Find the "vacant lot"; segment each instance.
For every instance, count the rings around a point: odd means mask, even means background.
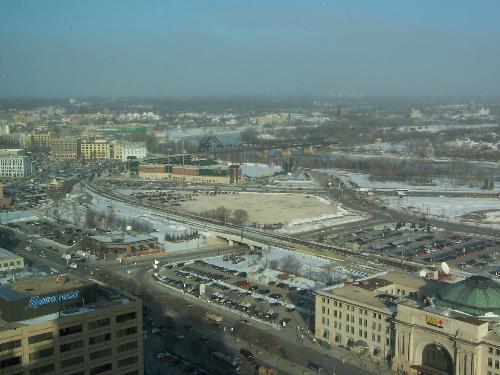
[[[199,195],[195,200],[182,203],[181,208],[187,211],[195,213],[201,213],[222,207],[228,208],[233,211],[237,209],[242,209],[248,212],[248,223],[270,224],[275,223],[283,223],[285,225],[294,219],[303,219],[316,218],[322,215],[329,215],[338,213],[338,206],[328,202],[321,198],[299,194],[263,193],[241,193],[237,194],[206,196]]]

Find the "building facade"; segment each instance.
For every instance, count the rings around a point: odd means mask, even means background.
[[[28,176],[32,171],[32,162],[30,157],[26,156],[2,156],[0,152],[0,177],[16,178]]]
[[[126,162],[128,157],[134,157],[140,160],[146,158],[147,154],[147,149],[145,145],[143,144],[126,144],[122,146],[121,161]]]
[[[65,159],[74,159],[80,157],[80,141],[78,137],[66,136],[54,138],[50,139],[50,146],[52,153],[56,158]]]
[[[86,159],[111,159],[111,146],[108,142],[104,141],[94,141],[96,142],[85,143],[81,143],[81,158]]]
[[[500,285],[491,279],[480,276],[473,276],[455,283],[440,282],[397,272],[389,272],[384,276],[324,289],[316,294],[315,337],[326,344],[346,346],[363,353],[378,361],[388,360],[396,374],[440,375],[500,375]]]
[[[22,374],[26,375],[49,374],[68,375],[107,374],[140,375],[144,374],[143,361],[142,305],[140,300],[90,283],[67,274],[61,278],[60,285],[52,278],[22,280],[10,285],[0,287],[0,306],[2,310],[2,319],[0,323],[0,373],[7,375]],[[43,285],[43,289],[36,284]]]

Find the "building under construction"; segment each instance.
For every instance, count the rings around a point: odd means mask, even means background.
[[[139,178],[161,180],[173,180],[183,182],[217,184],[231,184],[238,183],[242,178],[241,168],[239,164],[222,163],[206,158],[197,158],[190,154],[179,154],[144,160],[138,167]]]

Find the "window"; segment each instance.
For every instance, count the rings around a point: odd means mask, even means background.
[[[364,334],[364,338],[367,338],[367,332],[365,329]]]
[[[122,367],[133,364],[138,362],[138,356],[136,355],[131,357],[130,357],[119,360],[118,361],[117,365],[118,367]]]
[[[21,339],[16,339],[18,340],[15,340],[7,342],[0,344],[0,352],[6,351],[8,350],[12,350],[16,348],[21,347]]]
[[[500,362],[497,360],[495,360],[495,368],[498,369],[500,368]]]
[[[500,355],[500,349],[496,349],[496,355]]]
[[[377,343],[380,343],[381,341],[381,336],[379,335],[377,335]]]
[[[336,328],[337,328],[337,321],[334,321],[333,323],[333,327]]]
[[[92,345],[107,341],[108,341],[111,339],[111,335],[110,333],[106,333],[106,334],[99,335],[89,338],[89,345]]]
[[[60,345],[60,352],[62,353],[78,349],[83,347],[83,340],[78,340],[80,341],[77,341]]]
[[[32,336],[28,338],[29,345],[30,344],[32,344],[44,341],[49,340],[53,338],[53,333],[51,332],[48,332],[44,333]]]
[[[372,333],[372,341],[375,341],[375,333]]]
[[[119,353],[130,350],[135,349],[139,346],[138,345],[137,341],[133,341],[123,344],[117,346],[117,352]],[[334,327],[336,327],[336,322],[334,322]]]
[[[363,324],[363,320],[364,319],[360,318],[358,320],[360,326],[364,325]]]
[[[49,348],[37,351],[29,354],[29,360],[31,361],[41,359],[47,357],[52,356],[54,352],[54,350],[51,346],[51,348]]]
[[[21,356],[15,356],[17,357],[13,357],[1,360],[0,363],[0,367],[1,369],[17,365],[21,363]]]
[[[61,360],[61,368],[64,368],[72,366],[83,363],[84,361],[84,356],[82,355],[63,360]]]
[[[112,365],[111,363],[107,363],[90,369],[90,375],[94,375],[102,373],[108,371],[112,369]]]
[[[358,333],[361,338],[363,335],[363,330],[361,329],[359,329]]]
[[[349,325],[346,325],[346,332],[349,333],[350,329]]]
[[[351,334],[355,335],[354,334],[354,326],[351,326]]]
[[[350,317],[349,318],[349,314],[346,314],[346,321],[350,322],[349,321]]]
[[[91,361],[92,360],[93,360],[111,355],[111,348],[106,348],[101,350],[100,350],[90,353],[89,357]]]
[[[325,306],[322,306],[322,312],[324,315],[325,311]]]
[[[117,331],[116,333],[116,337],[120,338],[125,336],[130,335],[137,333],[137,327],[133,326],[135,327],[129,327],[125,329]]]
[[[337,310],[334,310],[333,313],[334,318],[337,318]]]
[[[105,318],[93,321],[88,324],[89,331],[90,330],[91,330],[107,326],[109,326],[111,322],[111,319],[108,317],[109,318]]]
[[[116,322],[118,323],[122,323],[127,321],[136,319],[136,312],[134,311],[132,312],[131,312],[119,315],[116,316]]]
[[[54,371],[54,364],[49,364],[36,368],[30,370],[30,375],[40,375],[48,373]]]
[[[80,324],[78,325],[72,326],[64,328],[61,328],[59,331],[59,336],[63,337],[66,336],[82,332],[82,325]]]

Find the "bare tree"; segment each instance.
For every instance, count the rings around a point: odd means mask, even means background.
[[[301,265],[298,259],[291,255],[289,255],[284,258],[283,258],[281,266],[284,271],[294,274],[298,274],[298,273],[300,269]]]
[[[232,221],[236,224],[241,224],[245,223],[248,219],[249,216],[247,211],[246,211],[242,209],[238,209],[233,212],[233,219]]]

